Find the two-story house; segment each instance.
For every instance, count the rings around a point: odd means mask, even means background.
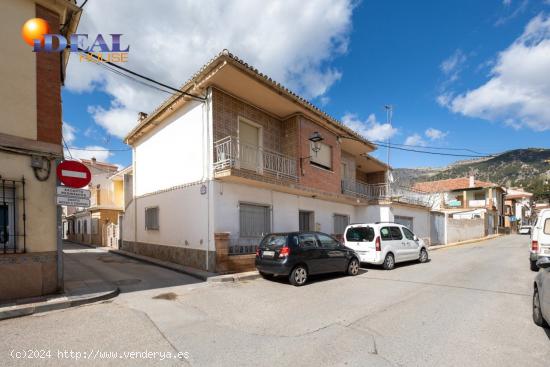
[[[449,218],[460,219],[468,219],[481,218],[485,220],[486,232],[489,234],[497,233],[498,226],[504,226],[504,201],[505,191],[501,186],[494,183],[477,180],[473,175],[467,177],[415,183],[414,188],[432,194],[432,209],[438,211],[445,212]]]
[[[511,227],[515,229],[519,226],[530,223],[531,218],[532,200],[533,194],[525,191],[521,188],[508,188],[505,198],[505,227]]]
[[[133,199],[127,206],[122,226],[123,250],[212,271],[221,269],[215,258],[225,254],[253,253],[263,233],[314,229],[341,236],[349,222],[403,219],[412,221],[417,212],[426,217],[418,221],[418,229],[429,226],[426,204],[415,202],[423,195],[416,193],[411,196],[402,191],[391,197],[386,180],[388,166],[368,154],[376,149],[372,143],[297,95],[224,50],[194,75],[181,89],[182,93],[171,97],[149,115],[141,113],[139,123],[126,138],[126,143],[133,147]]]
[[[2,37],[2,60],[0,64],[0,110],[2,117],[0,121],[0,301],[51,294],[63,289],[62,250],[57,228],[61,216],[56,205],[56,164],[63,156],[61,136],[62,128],[61,86],[64,81],[68,52],[33,52],[33,47],[22,38],[22,27],[28,20],[40,18],[48,24],[52,33],[60,33],[67,37],[77,29],[81,11],[74,0],[1,0],[0,5],[0,33]]]
[[[89,208],[67,208],[67,214],[64,220],[67,223],[63,227],[68,240],[89,245],[119,247],[115,239],[117,237],[116,233],[120,215],[124,212],[124,188],[122,176],[118,171],[118,166],[111,164],[97,161],[93,157],[91,160],[83,159],[80,161],[88,167],[92,175],[91,181],[88,188],[91,194]]]

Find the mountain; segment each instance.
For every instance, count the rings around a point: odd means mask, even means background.
[[[550,161],[550,149],[534,148],[526,148],[507,151],[492,157],[473,160],[458,161],[444,168],[394,169],[393,174],[396,181],[403,185],[411,185],[417,182],[438,180],[452,178],[465,177],[473,173],[476,179],[493,182],[508,187],[524,187],[527,191],[531,190],[538,196],[550,196]]]

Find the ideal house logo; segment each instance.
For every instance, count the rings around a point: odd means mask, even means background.
[[[40,18],[34,18],[26,21],[22,28],[22,36],[26,43],[33,47],[33,52],[61,52],[66,49],[79,54],[79,61],[100,62],[128,62],[129,45],[124,50],[121,46],[121,38],[124,34],[110,34],[106,38],[102,33],[96,35],[92,43],[89,34],[72,34],[68,40],[62,34],[50,33],[50,28],[48,22]]]

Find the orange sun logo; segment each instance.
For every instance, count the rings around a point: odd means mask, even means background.
[[[43,43],[45,34],[49,34],[50,30],[48,23],[44,19],[38,18],[33,18],[25,22],[22,28],[22,36],[26,43],[34,47],[34,39],[40,40],[41,44]]]

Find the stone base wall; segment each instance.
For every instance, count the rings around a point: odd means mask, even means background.
[[[122,250],[153,258],[199,269],[214,272],[216,259],[216,251],[209,251],[208,261],[209,263],[208,269],[206,269],[206,256],[207,252],[204,250],[187,248],[138,242],[127,241],[123,241],[121,249]]]
[[[54,250],[53,252],[28,253],[18,254],[0,254],[0,301],[6,301],[24,298],[36,297],[51,294],[58,291],[57,276],[57,254]]]
[[[216,272],[221,273],[229,273],[250,271],[255,270],[255,254],[235,255],[229,255],[229,247],[230,233],[224,232],[222,233],[215,233],[216,259]]]

